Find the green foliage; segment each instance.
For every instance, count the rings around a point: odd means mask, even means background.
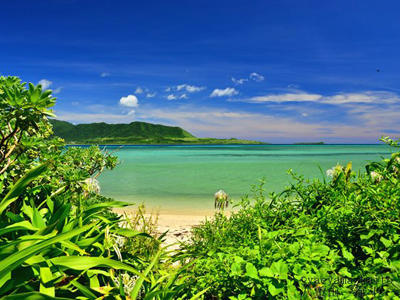
[[[127,240],[124,244],[122,249],[130,253],[139,257],[146,257],[155,255],[159,248],[162,240],[164,236],[159,234],[157,228],[158,218],[158,214],[152,214],[146,215],[146,210],[143,204],[138,206],[137,210],[132,213],[124,213],[124,221],[121,225],[122,227],[126,227],[153,237],[153,239],[150,239],[145,236],[137,237],[139,238]]]
[[[163,296],[175,297],[182,282],[176,271],[165,269],[170,259],[159,245],[139,257],[133,247],[135,239],[154,240],[148,233],[137,231],[135,226],[114,213],[110,209],[127,205],[101,196],[96,178],[105,169],[113,169],[117,163],[116,158],[96,147],[82,148],[66,147],[60,138],[51,138],[52,132],[47,116],[53,116],[50,108],[55,100],[51,95],[51,91],[42,91],[42,87],[29,84],[29,89],[15,77],[0,77],[0,212],[0,295],[8,299],[59,299],[63,298],[94,299],[99,298],[120,299],[129,297],[135,299],[153,293],[152,299],[159,299]],[[129,224],[122,228],[120,224]]]
[[[281,194],[272,194],[266,199],[262,181],[259,187],[255,187],[253,200],[245,196],[228,217],[218,212],[213,219],[195,228],[190,242],[185,245],[184,252],[180,258],[183,263],[191,263],[185,274],[190,277],[185,291],[193,294],[209,286],[209,290],[205,294],[205,299],[258,299],[275,298],[284,299],[335,298],[372,298],[399,299],[400,293],[400,153],[394,153],[390,158],[378,163],[369,163],[364,174],[355,174],[351,169],[351,163],[345,167],[337,166],[332,170],[330,179],[308,181],[291,172],[296,182]]]

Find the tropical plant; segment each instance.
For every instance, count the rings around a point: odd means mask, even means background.
[[[238,205],[238,209],[232,211],[230,217],[217,213],[213,219],[205,222],[194,229],[191,241],[184,246],[185,253],[180,257],[182,264],[190,263],[184,275],[189,276],[185,291],[189,294],[210,287],[205,294],[205,299],[264,299],[268,298],[291,299],[328,297],[350,298],[369,298],[400,299],[400,153],[394,153],[390,158],[368,164],[365,173],[356,174],[352,171],[350,162],[346,167],[336,166],[331,173],[331,178],[307,180],[291,172],[295,182],[280,194],[272,193],[266,198],[264,188],[264,181],[253,190],[254,198],[244,197]],[[399,143],[387,139],[383,140],[396,147]]]
[[[138,257],[133,251],[128,251],[124,245],[139,237],[149,239],[154,239],[148,234],[135,230],[130,226],[120,227],[124,219],[111,211],[112,208],[125,206],[127,204],[100,196],[96,179],[103,170],[115,168],[117,162],[116,158],[97,147],[83,148],[66,147],[62,139],[52,137],[51,126],[47,117],[54,116],[50,108],[56,102],[49,91],[43,91],[40,85],[29,84],[29,88],[16,77],[0,77],[0,286],[0,295],[8,299],[48,299],[56,297],[87,299],[105,298],[118,299],[126,298],[133,299],[144,298],[147,293],[152,293],[154,299],[160,299],[160,295],[167,294],[173,297],[178,291],[177,272],[162,271],[164,263],[167,259],[164,250],[160,248],[147,256]]]

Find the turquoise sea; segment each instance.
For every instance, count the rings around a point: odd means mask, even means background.
[[[389,156],[393,149],[385,145],[235,145],[199,146],[124,146],[120,148],[116,146],[107,146],[108,150],[117,150],[115,154],[119,157],[120,163],[116,169],[103,173],[99,179],[103,195],[137,204],[144,203],[146,207],[164,212],[172,211],[182,213],[202,213],[213,209],[213,195],[218,189],[223,189],[234,199],[239,199],[243,195],[250,192],[251,185],[256,184],[260,178],[265,178],[267,182],[266,187],[267,191],[279,191],[289,184],[291,178],[287,173],[287,169],[293,169],[296,173],[304,175],[309,178],[317,176],[322,177],[319,166],[325,171],[338,163],[343,164],[352,161],[354,170],[362,170],[367,162]]]

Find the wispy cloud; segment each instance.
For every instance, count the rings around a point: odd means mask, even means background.
[[[177,98],[175,95],[171,94],[170,94],[166,97],[168,101],[169,100],[176,100]]]
[[[231,79],[233,83],[237,85],[241,85],[249,80],[248,78],[235,79],[233,76]]]
[[[109,77],[110,75],[110,73],[106,72],[102,72],[101,74],[100,72],[100,77],[105,78],[105,77]]]
[[[142,94],[144,91],[140,86],[136,88],[135,93],[136,94]]]
[[[205,89],[205,87],[199,86],[190,85],[186,84],[180,84],[182,85],[178,85],[175,87],[177,91],[183,91],[183,90],[187,92],[192,93],[201,91]]]
[[[322,97],[322,101],[326,103],[334,104],[357,103],[372,103],[376,104],[385,103],[400,103],[400,97],[396,94],[391,92],[381,91],[367,91],[360,93],[343,93],[331,96]]]
[[[146,94],[147,99],[148,98],[152,98],[156,96],[156,95],[155,91],[154,93],[150,93],[150,92]]]
[[[214,89],[210,95],[210,97],[217,97],[232,96],[237,95],[239,92],[234,88],[228,87],[224,89]]]
[[[233,77],[231,78],[232,82],[236,85],[241,85],[251,80],[252,81],[260,82],[264,80],[265,79],[264,76],[258,73],[254,72],[251,73],[247,76],[249,77],[244,78],[236,79]]]
[[[49,88],[53,83],[52,81],[46,79],[42,79],[37,83],[41,85],[43,90],[45,90]]]
[[[365,126],[371,123],[370,119],[355,125],[326,122],[310,123],[288,117],[279,117],[272,115],[238,111],[229,111],[210,108],[195,108],[185,107],[180,109],[153,109],[142,113],[140,117],[145,119],[156,120],[172,125],[178,125],[199,136],[248,138],[274,142],[291,141],[300,141],[317,140],[339,142],[360,142],[365,141],[376,142],[383,133],[385,128],[389,128],[386,123],[381,126]],[[395,114],[390,118],[400,118],[400,112]]]
[[[249,77],[252,81],[253,80],[257,82],[260,82],[264,80],[265,79],[263,75],[262,75],[258,73],[254,72],[250,74]]]
[[[62,88],[63,87],[59,87],[53,90],[53,94],[57,94],[61,92]]]
[[[389,103],[400,103],[400,99],[399,95],[391,92],[381,91],[363,91],[365,92],[351,93],[340,93],[332,95],[325,95],[302,92],[292,93],[270,94],[259,96],[252,97],[245,99],[240,99],[235,101],[251,102],[255,103],[270,102],[280,103],[287,102],[317,102],[323,104],[331,104],[338,105],[350,103],[372,103],[376,104]]]
[[[302,93],[285,93],[281,94],[270,94],[261,96],[257,96],[242,100],[245,102],[275,102],[279,103],[284,102],[302,102],[315,101],[319,100],[323,97],[322,96],[318,94]]]
[[[138,100],[136,96],[134,95],[129,95],[125,97],[121,97],[119,102],[122,106],[131,107],[137,107],[138,105]]]
[[[111,123],[127,123],[133,121],[133,116],[135,112],[131,113],[132,111],[125,114],[103,113],[86,113],[64,112],[57,112],[57,119],[79,124],[80,123],[104,122]]]

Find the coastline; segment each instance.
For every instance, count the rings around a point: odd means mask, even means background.
[[[175,250],[179,248],[179,244],[189,240],[192,228],[199,225],[208,218],[212,218],[215,211],[207,210],[196,212],[198,213],[171,210],[162,210],[162,213],[158,210],[151,210],[142,214],[146,218],[157,217],[157,234],[160,235],[166,233],[164,239],[163,245],[167,247],[170,250]],[[129,219],[130,214],[133,217],[138,211],[138,207],[128,207],[122,208],[118,208],[112,209],[114,213],[126,215]]]

